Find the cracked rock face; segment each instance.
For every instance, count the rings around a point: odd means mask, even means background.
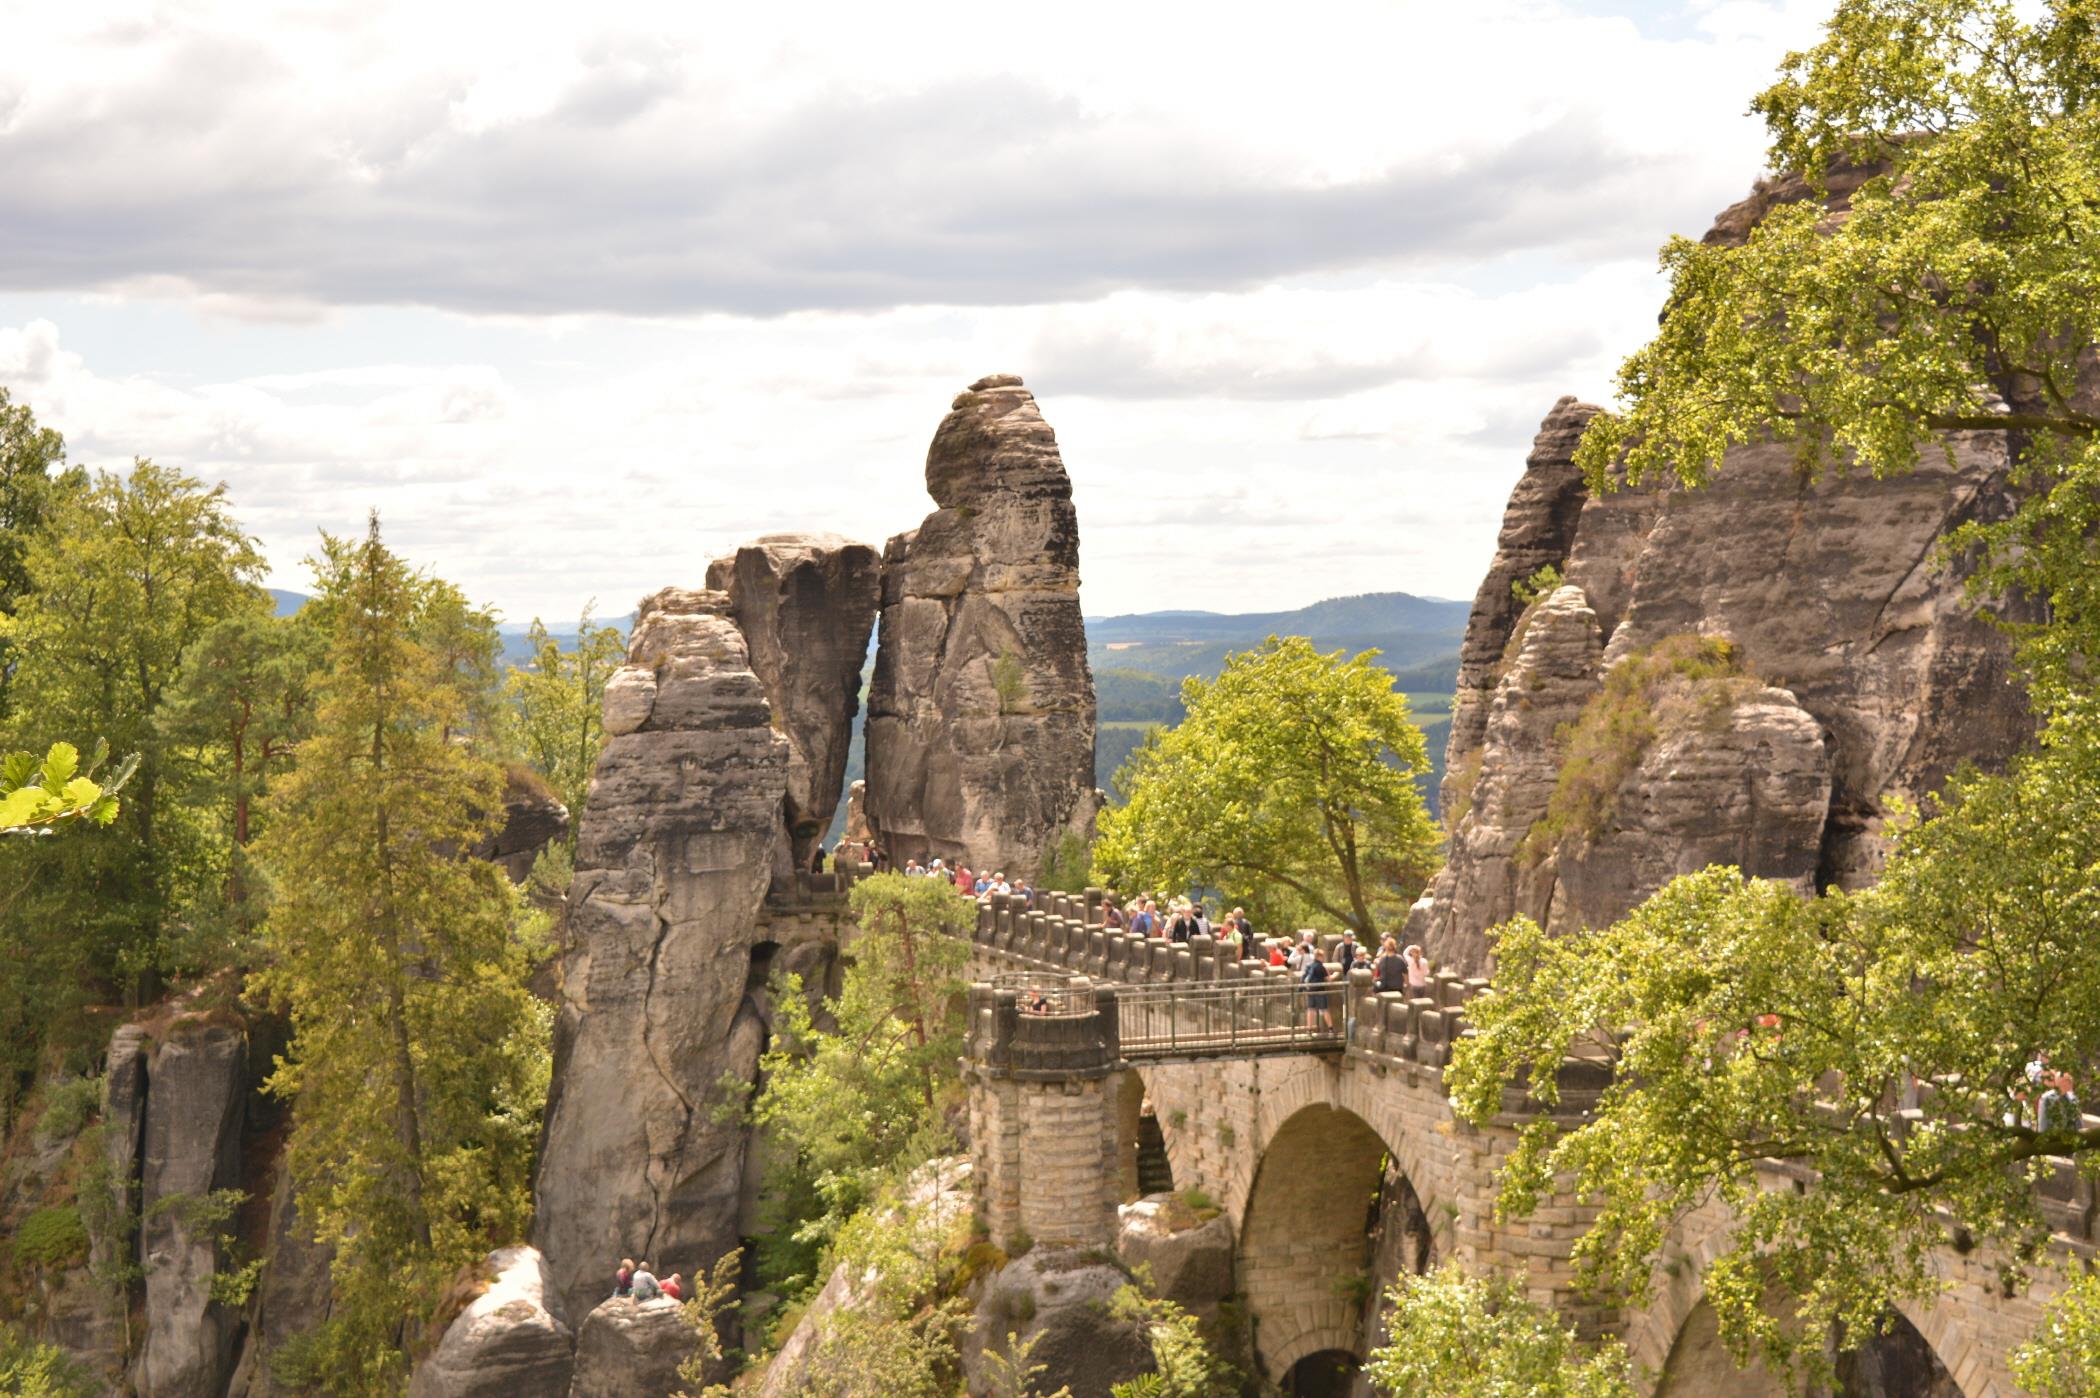
[[[139,1392],[154,1398],[214,1398],[224,1387],[239,1318],[210,1297],[210,1280],[223,1259],[218,1242],[220,1227],[181,1207],[180,1202],[239,1185],[240,1135],[248,1081],[248,1038],[241,1027],[198,1016],[174,1021],[151,1056],[140,1154],[141,1258],[145,1272],[145,1327],[137,1371]]]
[[[806,868],[836,811],[847,766],[853,719],[858,714],[862,673],[880,596],[881,558],[872,546],[821,533],[767,535],[712,563],[707,574],[707,587],[726,592],[749,650],[750,663],[772,705],[774,721],[790,745],[782,834],[775,855],[776,876]]]
[[[1869,884],[1887,855],[1882,826],[1890,797],[1919,798],[1964,761],[2000,765],[2032,731],[2005,638],[1963,596],[1962,581],[1935,557],[1935,543],[1956,524],[2009,510],[2008,446],[1999,433],[1951,434],[1951,459],[1928,452],[1911,475],[1885,480],[1850,474],[1803,481],[1786,447],[1756,445],[1735,449],[1703,489],[1654,488],[1591,496],[1567,461],[1591,408],[1564,398],[1545,419],[1525,477],[1514,490],[1497,556],[1469,622],[1446,762],[1451,858],[1407,923],[1432,956],[1468,975],[1489,970],[1485,930],[1519,912],[1560,930],[1612,920],[1677,874],[1715,859],[1808,886]],[[1616,823],[1588,843],[1527,866],[1517,851],[1550,798],[1561,755],[1556,734],[1613,663],[1685,633],[1728,637],[1762,690],[1718,723],[1658,736],[1618,794]],[[1571,585],[1539,604],[1520,639],[1508,585],[1552,563]],[[1573,630],[1591,629],[1601,645],[1585,678]]]
[[[576,858],[555,1050],[554,1079],[536,1188],[536,1238],[551,1276],[549,1310],[576,1326],[608,1293],[620,1257],[648,1258],[664,1273],[701,1274],[735,1244],[743,1155],[743,1130],[714,1116],[724,1079],[751,1082],[765,1035],[751,989],[759,910],[768,886],[790,764],[790,742],[773,725],[764,691],[725,592],[670,589],[643,600],[625,664],[609,683],[605,706],[606,743],[591,783]]]
[[[409,1388],[409,1398],[566,1398],[570,1388],[574,1342],[570,1330],[551,1315],[546,1306],[548,1282],[542,1258],[530,1247],[514,1246],[496,1250],[483,1262],[488,1285],[448,1326],[437,1348],[418,1366]]]
[[[932,856],[1034,880],[1051,848],[1066,830],[1089,834],[1095,810],[1093,767],[1095,702],[1079,602],[1078,532],[1069,482],[1051,429],[1016,375],[992,375],[958,396],[929,447],[925,480],[938,508],[916,531],[892,538],[886,547],[879,646],[867,721],[867,818],[896,862]]]

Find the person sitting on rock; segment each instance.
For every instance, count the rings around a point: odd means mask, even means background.
[[[662,1288],[660,1282],[649,1270],[649,1265],[645,1260],[637,1265],[632,1277],[633,1291],[633,1299],[638,1302],[650,1301],[662,1295]]]
[[[615,1274],[613,1294],[615,1298],[630,1296],[632,1291],[632,1281],[636,1263],[631,1259],[623,1258]]]
[[[674,1301],[683,1301],[681,1274],[674,1273],[661,1283],[661,1292],[663,1296]]]

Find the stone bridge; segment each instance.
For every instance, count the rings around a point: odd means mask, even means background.
[[[1288,1046],[1208,1046],[1199,1034],[1178,1051],[1160,1051],[1157,1020],[1145,1032],[1151,1053],[1126,1051],[1117,1003],[1240,985],[1252,1001],[1275,996],[1287,978],[1200,936],[1185,946],[1099,927],[1099,893],[1048,896],[1033,910],[1014,897],[982,899],[973,941],[968,1078],[979,1200],[995,1238],[1099,1247],[1114,1237],[1117,1204],[1136,1197],[1141,1117],[1156,1118],[1176,1189],[1207,1192],[1234,1224],[1239,1282],[1258,1365],[1279,1382],[1311,1358],[1362,1357],[1381,1340],[1376,1296],[1392,1278],[1374,1264],[1372,1239],[1387,1211],[1402,1209],[1413,1236],[1400,1265],[1417,1272],[1445,1259],[1524,1276],[1531,1299],[1557,1307],[1587,1334],[1623,1334],[1652,1394],[1729,1398],[1778,1392],[1761,1374],[1738,1372],[1719,1346],[1701,1280],[1728,1237],[1729,1220],[1717,1205],[1684,1219],[1667,1247],[1647,1305],[1635,1313],[1601,1307],[1575,1291],[1570,1251],[1594,1214],[1572,1196],[1556,1199],[1527,1219],[1499,1222],[1494,1214],[1496,1172],[1536,1105],[1511,1092],[1504,1115],[1477,1129],[1452,1114],[1442,1078],[1469,1002],[1487,983],[1442,975],[1423,998],[1373,993],[1365,970],[1332,987],[1337,1031]],[[2012,1291],[1988,1245],[1963,1253],[1946,1246],[1934,1259],[1945,1288],[1929,1305],[1905,1306],[1888,1335],[1862,1353],[1850,1392],[1935,1398],[2014,1398],[2008,1356],[2031,1335],[2055,1283]],[[2066,1167],[2043,1190],[2063,1261],[2095,1253],[2092,1186]],[[1607,1063],[1576,1060],[1562,1066],[1562,1111],[1581,1112],[1610,1079]],[[1031,1001],[1030,974],[1077,988],[1065,1000]],[[1771,1188],[1806,1187],[1775,1166]]]

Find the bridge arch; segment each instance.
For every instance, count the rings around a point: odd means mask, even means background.
[[[1180,1171],[1173,1162],[1176,1131],[1170,1129],[1165,1110],[1153,1096],[1145,1074],[1134,1067],[1122,1071],[1117,1098],[1116,1159],[1118,1200],[1127,1203],[1149,1194],[1172,1191],[1177,1187]]]
[[[1255,1353],[1264,1373],[1279,1380],[1310,1357],[1337,1352],[1363,1360],[1376,1330],[1375,1240],[1382,1208],[1402,1197],[1423,1241],[1395,1250],[1410,1270],[1427,1262],[1431,1249],[1428,1215],[1390,1144],[1363,1116],[1331,1101],[1311,1100],[1299,1105],[1265,1132],[1238,1234],[1238,1276],[1252,1322]]]
[[[1739,1370],[1718,1341],[1718,1319],[1704,1293],[1704,1280],[1711,1265],[1729,1245],[1726,1221],[1702,1219],[1694,1237],[1660,1269],[1651,1305],[1635,1318],[1628,1335],[1629,1351],[1655,1398],[1785,1398],[1784,1386],[1759,1369]],[[1943,1295],[1925,1307],[1908,1300],[1897,1302],[1891,1328],[1848,1365],[1842,1363],[1837,1398],[2002,1398],[1999,1388],[1984,1375],[1980,1387],[1966,1388],[1953,1375],[1974,1369],[1970,1361],[1974,1341],[1961,1324],[1955,1302]]]

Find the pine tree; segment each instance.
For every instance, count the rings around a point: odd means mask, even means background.
[[[268,1086],[297,1104],[289,1162],[303,1217],[333,1250],[334,1308],[305,1363],[335,1392],[393,1392],[406,1368],[399,1337],[426,1317],[444,1280],[460,1266],[521,1232],[529,1212],[529,1161],[546,1086],[547,1015],[525,991],[526,957],[513,931],[517,902],[497,866],[470,857],[501,807],[501,772],[450,735],[462,727],[466,706],[453,665],[423,642],[431,606],[449,609],[455,594],[418,575],[383,545],[376,517],[362,542],[328,539],[317,565],[323,613],[333,631],[313,731],[269,802],[272,820],[257,849],[275,890],[262,941],[270,963],[258,987],[290,1011],[294,1039]]]

